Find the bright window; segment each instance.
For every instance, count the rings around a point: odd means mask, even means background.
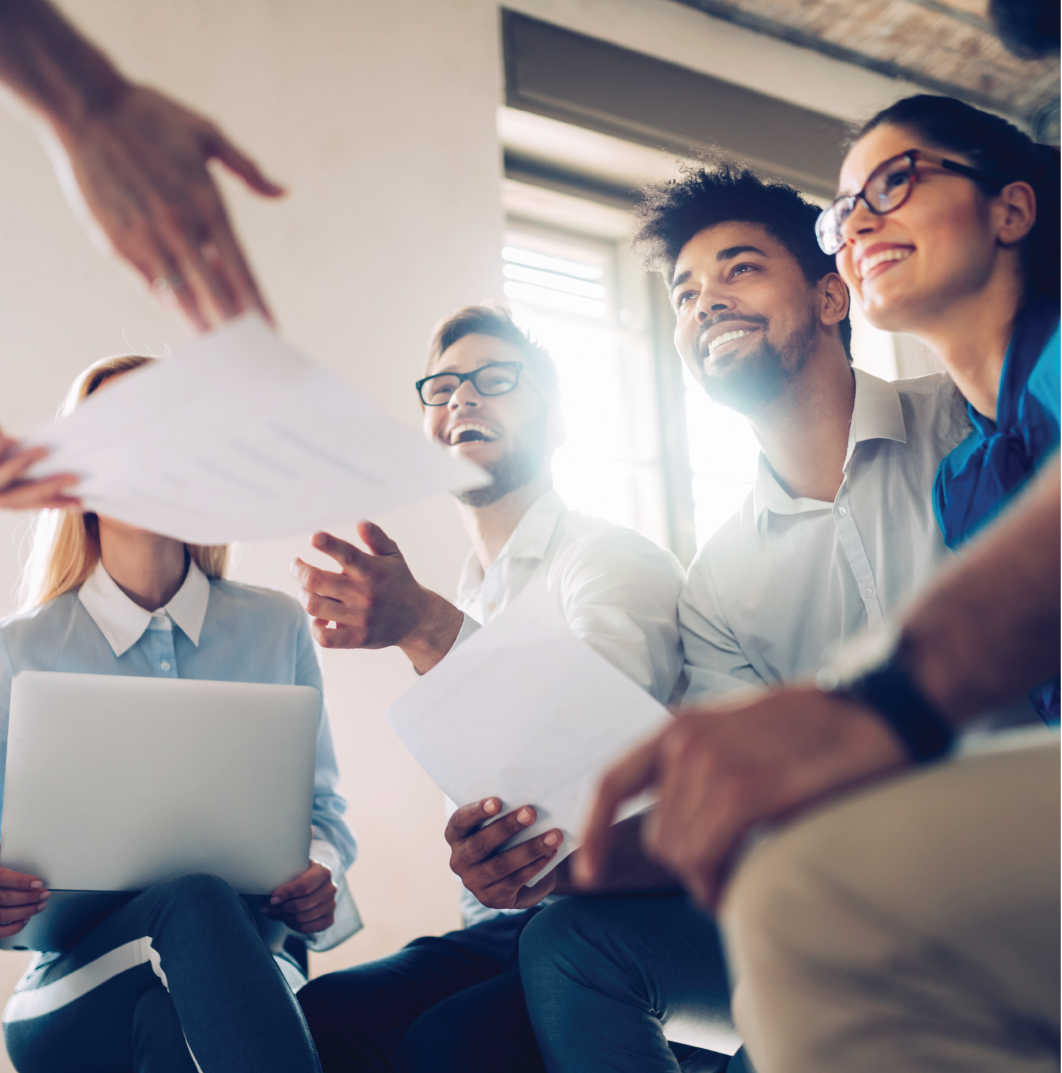
[[[659,444],[651,339],[637,328],[618,283],[620,251],[616,242],[528,228],[508,232],[503,252],[504,292],[518,322],[549,350],[558,368],[567,441],[554,457],[554,485],[571,508],[637,529],[665,546],[668,540]]]

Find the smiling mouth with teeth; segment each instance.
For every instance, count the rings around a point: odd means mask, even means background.
[[[721,345],[745,336],[758,329],[739,329],[726,332],[712,340],[709,344],[708,352],[711,356]]]
[[[865,278],[870,271],[881,263],[906,259],[915,251],[911,248],[894,248],[882,251],[871,256],[863,258],[859,263],[860,278]]]
[[[451,447],[461,443],[476,442],[493,442],[499,438],[498,434],[493,430],[481,424],[467,422],[463,422],[454,426],[449,433],[448,442]]]

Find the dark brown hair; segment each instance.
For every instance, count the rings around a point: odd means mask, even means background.
[[[509,309],[500,303],[485,303],[461,308],[439,323],[433,331],[424,371],[428,373],[445,351],[465,336],[473,334],[487,335],[501,339],[515,347],[523,358],[526,372],[550,403],[555,405],[559,400],[559,380],[556,367],[547,349],[535,341],[516,324]]]
[[[903,128],[917,134],[935,148],[961,156],[977,169],[991,176],[1000,186],[1017,181],[1027,181],[1036,193],[1037,219],[1023,246],[1027,290],[1030,298],[1041,295],[1058,299],[1060,287],[1059,151],[1055,147],[1038,144],[1006,120],[953,98],[930,95],[918,95],[901,100],[877,114],[857,132],[854,142],[881,125]],[[998,193],[997,187],[980,184],[989,197]]]

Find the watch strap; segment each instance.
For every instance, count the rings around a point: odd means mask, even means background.
[[[933,761],[948,753],[955,741],[955,733],[949,722],[923,694],[906,670],[901,651],[898,647],[886,661],[838,687],[835,691],[871,708],[886,721],[905,747],[914,762],[921,763]]]

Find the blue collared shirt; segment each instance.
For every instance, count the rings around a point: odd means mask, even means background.
[[[180,590],[164,608],[152,613],[133,603],[99,564],[80,590],[64,593],[43,606],[0,622],[0,808],[2,799],[12,678],[20,671],[31,670],[263,683],[309,685],[323,694],[323,682],[306,615],[295,600],[279,592],[219,579],[207,579],[192,561]],[[342,876],[355,858],[356,842],[344,819],[346,800],[336,792],[338,772],[327,712],[322,699],[317,745],[311,857],[329,867],[340,890],[335,925],[309,940],[310,949],[327,949],[359,930],[361,922]]]

